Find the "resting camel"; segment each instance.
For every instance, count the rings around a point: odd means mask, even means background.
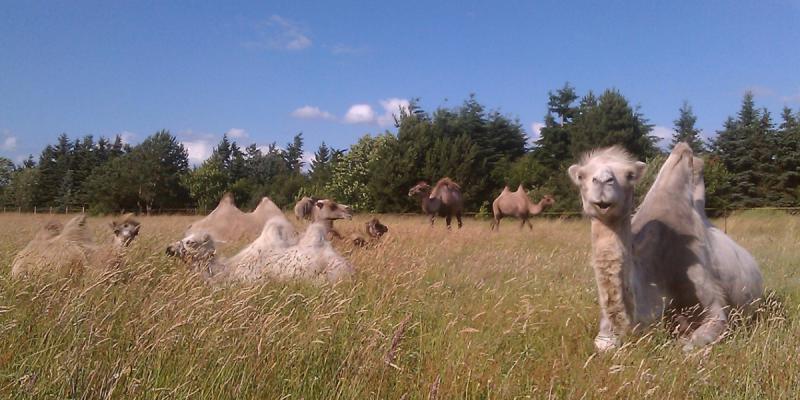
[[[408,197],[417,197],[420,201],[423,212],[429,215],[430,219],[430,224],[432,227],[436,216],[445,217],[447,228],[450,229],[452,217],[455,216],[458,222],[458,228],[462,228],[462,222],[461,217],[463,206],[463,201],[460,186],[448,177],[444,177],[438,181],[433,188],[425,181],[420,182],[409,190]]]
[[[352,210],[349,206],[339,204],[332,200],[328,199],[323,199],[321,200],[317,200],[313,205],[312,210],[313,222],[322,224],[326,229],[326,236],[330,239],[334,238],[341,239],[344,237],[333,227],[334,221],[338,219],[352,219]]]
[[[362,234],[355,233],[351,235],[351,241],[354,245],[362,247],[373,241],[376,241],[382,237],[388,231],[388,227],[380,222],[377,218],[374,217],[365,223],[365,229],[366,237],[361,235]]]
[[[295,204],[294,211],[297,221],[304,219],[311,220],[313,221],[313,209],[317,201],[318,200],[312,197],[303,197]]]
[[[224,243],[233,242],[244,239],[251,240],[258,236],[268,218],[283,212],[267,197],[262,198],[256,209],[249,213],[244,213],[236,207],[232,194],[226,193],[213,211],[204,218],[191,224],[183,236],[198,232],[208,233],[213,236],[216,241]]]
[[[86,225],[86,216],[82,214],[73,218],[64,225],[54,221],[47,223],[34,237],[25,248],[19,252],[12,262],[11,276],[15,279],[34,275],[57,276],[80,276],[87,268],[92,272],[101,272],[120,263],[125,249],[139,233],[140,224],[132,218],[132,214],[125,214],[121,220],[111,222],[110,227],[113,233],[113,242],[99,245],[94,243]]]
[[[537,203],[533,203],[528,196],[521,183],[515,192],[511,192],[507,185],[494,201],[492,205],[494,217],[491,223],[491,229],[499,228],[499,224],[501,219],[506,216],[515,217],[521,219],[520,229],[524,227],[526,223],[532,231],[532,226],[529,220],[530,217],[540,214],[545,209],[553,205],[555,201],[552,195],[546,195]]]
[[[252,283],[263,280],[287,281],[292,280],[305,280],[317,284],[334,283],[351,276],[355,273],[352,265],[334,250],[325,237],[327,228],[321,223],[312,223],[298,241],[293,227],[282,214],[269,219],[257,239],[233,257],[224,259],[217,255],[213,238],[208,233],[194,233],[168,247],[166,253],[177,256],[186,262],[208,282],[212,284],[231,282]]]
[[[730,250],[731,239],[723,239],[710,231],[704,213],[698,212],[695,192],[700,191],[692,150],[684,143],[679,143],[673,150],[632,219],[634,186],[644,173],[646,164],[636,161],[624,150],[617,146],[593,151],[584,155],[579,163],[571,166],[567,172],[580,191],[584,212],[591,220],[592,248],[592,266],[595,272],[601,315],[599,332],[594,341],[597,351],[605,351],[619,346],[623,337],[629,330],[652,324],[667,314],[687,313],[700,324],[686,339],[684,351],[716,342],[727,327],[727,316],[730,307],[746,307],[761,297],[761,278],[757,266],[746,263],[719,263],[738,250]]]

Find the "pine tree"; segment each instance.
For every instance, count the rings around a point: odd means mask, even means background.
[[[679,111],[679,118],[673,121],[675,132],[672,139],[671,148],[681,142],[686,142],[696,154],[700,154],[706,152],[701,136],[701,131],[695,127],[697,117],[694,113],[691,106],[688,101],[684,101]]]
[[[800,206],[800,123],[798,120],[800,116],[795,116],[790,108],[784,107],[782,111],[782,122],[776,134],[777,149],[776,158],[776,163],[779,170],[779,174],[777,178],[777,204],[783,206]]]
[[[303,154],[303,144],[302,131],[294,136],[292,143],[287,144],[287,147],[284,153],[284,159],[289,171],[299,174],[302,172],[302,168],[304,164],[302,160]]]

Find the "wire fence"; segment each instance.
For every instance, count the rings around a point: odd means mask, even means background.
[[[51,207],[38,207],[28,208],[12,206],[1,206],[0,211],[5,214],[9,213],[52,214],[67,214],[86,213],[89,207],[84,205],[72,205],[74,206]],[[109,214],[122,214],[130,212],[140,215],[206,215],[214,210],[195,207],[189,208],[161,208],[144,211],[136,209],[122,209],[116,210]],[[746,211],[772,211],[785,212],[792,215],[800,215],[800,207],[742,207],[740,208],[706,208],[706,214],[717,217],[725,217]],[[579,211],[547,211],[538,215],[551,218],[561,218],[580,217],[583,213]],[[465,212],[461,215],[468,217],[491,217],[491,213],[471,212]],[[424,214],[418,212],[409,212],[405,213],[387,213],[396,216],[419,216]]]

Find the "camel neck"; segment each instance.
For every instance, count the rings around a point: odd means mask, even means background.
[[[625,297],[626,289],[625,276],[633,267],[630,218],[623,218],[618,221],[608,223],[593,219],[591,223],[592,243],[592,264],[595,274],[599,297],[602,311],[611,323],[615,332],[622,335],[630,328],[630,302]]]

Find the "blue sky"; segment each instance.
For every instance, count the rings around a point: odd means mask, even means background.
[[[203,158],[226,131],[242,144],[286,143],[301,130],[310,152],[322,141],[344,149],[364,133],[379,133],[391,128],[391,112],[410,98],[420,98],[424,109],[458,105],[472,92],[488,107],[518,118],[530,135],[535,135],[534,125],[544,119],[547,93],[569,81],[582,93],[616,87],[657,126],[657,134],[668,134],[683,99],[690,101],[707,136],[738,109],[744,90],[754,90],[758,105],[768,107],[777,119],[783,105],[800,108],[800,1],[619,1],[555,2],[523,1],[495,2],[463,1],[419,2],[325,2],[5,1],[0,2],[0,154],[18,161],[30,153],[36,155],[59,134],[106,136],[121,134],[133,144],[159,129],[168,129],[187,145],[194,163]]]

